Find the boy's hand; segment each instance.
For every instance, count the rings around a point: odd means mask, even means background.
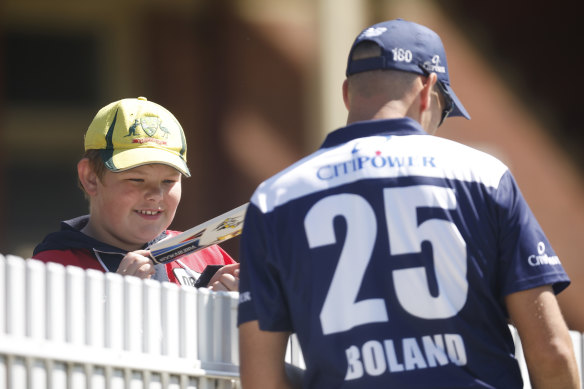
[[[238,291],[239,281],[239,271],[240,263],[235,263],[237,264],[226,265],[219,269],[211,279],[208,284],[208,288],[214,291]]]
[[[126,254],[122,260],[116,272],[117,273],[123,275],[129,275],[138,277],[142,279],[150,278],[155,272],[154,264],[152,262],[149,256],[149,251],[145,250],[137,250]]]

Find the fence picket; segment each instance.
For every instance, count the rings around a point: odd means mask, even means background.
[[[45,267],[42,262],[34,260],[28,260],[26,263],[26,296],[25,300],[26,318],[26,336],[38,340],[45,338],[45,299]]]
[[[105,273],[105,326],[104,330],[105,344],[107,348],[115,350],[122,350],[124,346],[124,290],[124,280],[121,275],[114,273]]]
[[[182,287],[180,291],[179,316],[179,339],[181,339],[180,344],[179,357],[194,361],[198,359],[198,354],[197,350],[198,346],[197,330],[197,290],[193,287],[187,286],[189,287]]]
[[[143,308],[144,322],[144,352],[154,355],[161,355],[162,351],[162,341],[163,337],[160,314],[161,314],[161,283],[153,280],[145,280],[143,283],[143,298],[144,304]]]
[[[143,326],[144,319],[143,314],[142,289],[142,284],[141,280],[135,277],[127,276],[124,279],[124,293],[123,297],[124,305],[124,312],[122,326],[115,329],[123,331],[124,335],[124,349],[128,351],[137,352],[143,352],[142,346]]]
[[[104,331],[105,317],[105,292],[104,273],[90,269],[85,272],[85,290],[86,288],[85,300],[86,328],[85,332],[86,338],[85,343],[90,346],[100,348],[105,347],[105,335]]]
[[[163,283],[161,289],[162,302],[161,307],[162,330],[164,335],[163,349],[163,355],[171,357],[179,357],[179,315],[179,287],[177,284],[167,283]]]
[[[25,284],[26,279],[25,274],[25,262],[16,257],[12,256],[6,256],[6,276],[5,280],[6,284],[6,333],[16,337],[24,337],[26,326],[26,295]]]
[[[60,264],[54,263],[48,263],[45,268],[46,272],[45,283],[46,325],[46,339],[55,342],[64,342],[66,338],[65,311],[65,267]]]
[[[66,342],[73,344],[85,344],[85,326],[86,322],[85,305],[85,273],[83,269],[71,266],[66,266],[66,289],[65,294],[66,334]]]
[[[7,315],[6,306],[7,297],[6,292],[6,270],[5,272],[6,261],[3,255],[0,253],[0,336],[5,333],[6,329],[6,319]],[[3,363],[0,367],[0,382],[2,382],[2,370]]]

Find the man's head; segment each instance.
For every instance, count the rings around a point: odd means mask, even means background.
[[[174,217],[181,195],[181,175],[190,176],[186,163],[186,142],[181,126],[172,114],[162,107],[143,98],[121,100],[110,104],[100,110],[90,125],[85,137],[85,155],[78,164],[79,183],[90,201],[90,220],[83,232],[101,241],[129,251],[140,248],[168,228]]]
[[[428,77],[435,73],[436,81],[431,80],[432,87],[440,93],[441,107],[441,119],[451,116],[463,116],[470,120],[468,113],[451,88],[445,52],[441,40],[438,35],[431,30],[421,25],[400,19],[397,19],[376,24],[362,31],[353,43],[348,59],[346,74],[350,80],[354,74],[362,78],[366,78],[365,74],[378,71],[398,71],[406,82],[414,80],[417,76]],[[414,77],[406,77],[403,72],[411,74]],[[387,92],[394,95],[398,92]]]

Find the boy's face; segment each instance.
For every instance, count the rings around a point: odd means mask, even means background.
[[[173,219],[181,196],[181,173],[169,166],[160,164],[150,164],[115,173],[107,170],[101,180],[97,180],[97,189],[95,194],[91,196],[91,213],[89,227],[94,237],[101,241],[126,250],[132,251],[142,248],[144,244],[156,237],[169,226]]]

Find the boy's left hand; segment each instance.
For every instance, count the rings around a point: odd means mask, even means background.
[[[240,263],[226,265],[219,269],[211,279],[208,284],[208,288],[214,291],[238,291],[239,283],[239,271]]]

